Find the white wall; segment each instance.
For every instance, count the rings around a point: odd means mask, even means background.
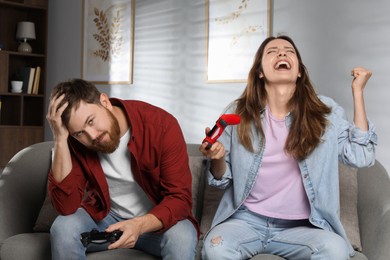
[[[351,80],[350,71],[355,66],[362,66],[373,70],[373,75],[365,89],[366,106],[369,119],[375,123],[379,139],[377,150],[377,157],[390,174],[390,136],[386,134],[390,129],[389,119],[390,87],[390,17],[386,10],[390,10],[390,2],[383,0],[370,1],[360,0],[306,0],[276,1],[274,7],[274,32],[286,32],[295,39],[318,92],[332,97],[344,107],[352,120],[353,112],[351,90]]]
[[[284,33],[290,35],[296,42],[318,92],[333,97],[345,108],[352,119],[351,79],[350,72],[354,66],[363,66],[372,70],[374,74],[367,87],[366,94],[366,104],[369,117],[377,126],[379,141],[377,148],[377,157],[390,173],[390,160],[387,160],[390,152],[390,137],[385,134],[390,128],[387,117],[390,111],[387,105],[390,101],[390,89],[388,85],[390,73],[385,70],[390,68],[390,17],[387,12],[390,8],[390,2],[383,0],[370,1],[362,0],[305,0],[283,1],[273,0],[273,34]],[[205,80],[206,72],[206,0],[137,0],[135,10],[134,76],[132,85],[97,86],[101,90],[114,97],[143,100],[163,108],[175,115],[181,125],[187,142],[200,143],[204,136],[204,128],[213,124],[225,106],[240,95],[245,86],[243,83],[207,84]],[[82,30],[82,1],[76,0],[61,1],[51,0],[49,4],[49,36],[47,94],[57,82],[81,76]],[[52,139],[50,130],[47,125],[45,137],[47,141]]]

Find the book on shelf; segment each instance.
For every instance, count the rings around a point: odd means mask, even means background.
[[[28,84],[27,94],[32,94],[32,90],[33,84],[35,73],[36,68],[32,67],[30,71],[29,79]]]
[[[24,67],[22,70],[23,83],[22,88],[22,92],[30,95],[32,88],[35,72],[35,68],[31,67]]]
[[[38,94],[39,90],[39,84],[40,80],[41,68],[40,66],[37,66],[35,70],[35,74],[33,83],[32,94]]]
[[[24,67],[22,70],[23,77],[23,81],[22,92],[26,94],[38,94],[39,92],[40,78],[41,72],[41,68],[42,67],[39,66],[35,67]]]
[[[25,67],[21,69],[22,79],[23,83],[22,88],[22,93],[27,93],[28,86],[28,82],[30,73],[30,69],[31,68]]]

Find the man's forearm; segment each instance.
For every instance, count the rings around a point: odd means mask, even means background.
[[[56,141],[54,145],[54,151],[52,165],[52,170],[54,179],[59,182],[62,182],[70,172],[72,168],[72,162],[69,148],[68,143],[63,141],[63,142]]]
[[[140,226],[140,228],[141,234],[149,232],[152,232],[160,230],[163,228],[163,224],[157,217],[152,214],[146,214],[146,215],[139,217],[134,218],[133,220],[137,222]]]

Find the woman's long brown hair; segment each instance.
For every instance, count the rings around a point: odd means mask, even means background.
[[[267,97],[264,78],[259,78],[260,73],[263,73],[262,63],[262,59],[265,47],[270,41],[277,39],[282,39],[291,43],[295,50],[299,63],[299,71],[301,75],[297,80],[296,85],[296,89],[288,104],[293,119],[285,145],[285,151],[298,160],[304,159],[316,148],[319,143],[327,125],[326,115],[330,113],[331,109],[324,104],[318,97],[309,78],[307,70],[302,61],[300,54],[291,38],[287,36],[283,35],[276,37],[268,37],[260,46],[255,56],[253,65],[249,72],[247,85],[244,91],[236,101],[236,113],[241,116],[241,122],[238,126],[238,134],[241,144],[248,150],[252,152],[255,150],[252,145],[252,137],[251,125],[253,121],[261,136],[264,144],[264,133],[261,122],[261,113],[265,108]]]

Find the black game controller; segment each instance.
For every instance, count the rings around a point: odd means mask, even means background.
[[[86,247],[91,243],[96,244],[101,244],[108,243],[106,242],[112,243],[118,240],[121,236],[123,232],[118,230],[108,233],[110,232],[101,232],[96,229],[93,229],[89,232],[87,232],[81,233],[81,241],[85,248]]]

